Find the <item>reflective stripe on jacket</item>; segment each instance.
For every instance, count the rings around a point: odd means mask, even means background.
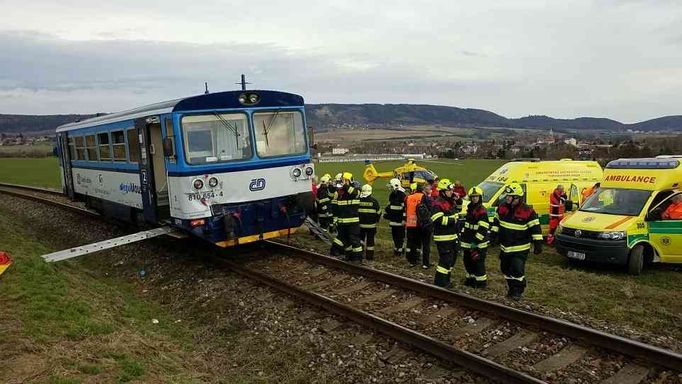
[[[501,248],[503,252],[516,252],[528,250],[530,249],[531,242],[541,242],[543,241],[540,223],[536,212],[530,207],[521,202],[517,207],[512,207],[511,204],[503,203],[497,209],[491,231],[498,233],[498,237]]]
[[[381,216],[381,208],[379,203],[375,197],[371,196],[360,198],[359,209],[358,208],[360,227],[363,228],[376,228],[378,222]]]
[[[454,241],[458,239],[457,232],[457,215],[455,211],[455,206],[451,200],[450,200],[441,196],[436,200],[434,201],[431,209],[433,225],[433,238],[435,242]]]
[[[487,209],[481,204],[475,205],[470,203],[467,208],[464,225],[460,242],[463,248],[487,248],[489,244],[488,237],[488,232],[491,226],[489,222]]]
[[[386,217],[389,221],[390,226],[405,226],[405,205],[406,195],[403,191],[399,190],[393,190],[389,196],[389,204],[385,207]]]

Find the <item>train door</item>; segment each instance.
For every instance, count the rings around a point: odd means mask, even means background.
[[[149,152],[153,169],[155,190],[157,211],[157,219],[161,221],[169,218],[170,216],[168,181],[167,171],[163,147],[163,139],[165,136],[165,122],[160,119],[156,119],[153,123],[147,124],[150,136]]]
[[[160,119],[157,115],[152,117],[142,118],[135,120],[135,126],[139,136],[140,142],[140,179],[143,204],[143,212],[145,221],[155,223],[169,216],[166,170],[163,158],[161,124]]]
[[[68,138],[67,133],[63,132],[58,135],[58,146],[60,154],[60,162],[62,173],[62,181],[64,188],[64,192],[68,195],[70,199],[74,200],[74,192],[73,179],[71,167],[71,157],[72,153],[69,148],[73,148],[69,142],[73,138]]]

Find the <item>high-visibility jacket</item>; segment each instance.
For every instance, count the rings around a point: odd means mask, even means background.
[[[542,243],[543,239],[540,223],[536,212],[530,207],[523,203],[519,204],[515,207],[507,203],[503,203],[498,208],[495,214],[494,221],[491,231],[497,234],[501,250],[508,253],[526,251],[531,249],[531,241],[538,243]]]
[[[666,209],[662,214],[662,219],[674,220],[678,220],[682,219],[682,203],[678,203],[672,202]]]
[[[406,197],[405,203],[406,207],[406,228],[413,228],[418,227],[417,209],[417,205],[421,203],[424,198],[424,194],[421,192],[416,192]]]
[[[400,190],[393,190],[389,196],[389,204],[385,207],[386,217],[389,221],[389,226],[405,226],[405,218],[406,214],[405,209],[405,205],[406,195],[404,191]]]
[[[433,222],[433,238],[435,242],[455,241],[458,239],[457,232],[457,220],[458,216],[455,210],[455,206],[453,201],[442,196],[439,196],[439,198],[433,202],[431,210],[431,219]]]
[[[345,185],[336,191],[332,200],[334,215],[338,224],[346,224],[359,223],[358,209],[360,202],[359,195],[360,191],[356,188],[350,185]]]
[[[322,184],[318,187],[316,196],[317,202],[317,211],[319,217],[333,217],[330,206],[331,202],[331,198],[329,194],[329,188],[327,184]]]
[[[360,227],[368,229],[376,228],[379,220],[381,216],[381,208],[379,203],[376,198],[370,195],[366,197],[360,198],[358,213],[359,213],[359,217]]]
[[[565,209],[565,203],[567,199],[567,195],[558,189],[555,189],[552,193],[550,197],[550,207],[549,214],[550,218],[560,219],[563,218]]]
[[[489,221],[487,209],[481,204],[474,204],[470,203],[467,207],[467,211],[465,215],[465,220],[460,241],[462,248],[478,248],[480,249],[487,248],[489,244],[488,236],[488,232],[491,226]]]

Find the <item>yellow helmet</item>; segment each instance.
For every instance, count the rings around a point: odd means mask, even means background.
[[[418,187],[418,183],[414,182],[410,184],[410,188],[412,191],[416,191]]]
[[[514,196],[521,197],[525,194],[524,193],[523,189],[520,184],[516,183],[512,183],[505,187],[504,193],[505,192],[507,196]]]
[[[438,183],[437,188],[440,190],[444,190],[453,188],[453,185],[449,179],[441,179]]]
[[[468,191],[468,195],[471,196],[481,196],[483,195],[483,191],[481,188],[477,187],[473,187]]]
[[[344,180],[352,180],[353,178],[353,177],[352,173],[348,172],[344,172],[342,176]]]
[[[328,174],[325,174],[320,178],[320,182],[323,183],[328,183],[331,179],[331,175],[327,173]]]

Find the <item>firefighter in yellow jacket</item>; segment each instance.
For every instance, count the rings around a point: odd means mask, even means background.
[[[451,272],[456,260],[456,256],[458,252],[458,243],[457,226],[458,212],[456,208],[454,185],[447,179],[441,179],[437,185],[439,196],[432,204],[431,211],[431,220],[433,224],[433,239],[437,247],[439,255],[439,260],[434,279],[434,284],[441,287],[451,287]]]
[[[474,187],[469,190],[468,194],[470,202],[467,207],[462,233],[460,240],[460,245],[463,250],[463,258],[466,274],[465,285],[476,288],[483,288],[487,287],[487,277],[485,265],[486,254],[489,243],[488,238],[488,233],[490,226],[487,210],[482,203],[483,190],[478,187]]]
[[[375,238],[377,231],[377,224],[381,216],[381,207],[377,199],[372,196],[372,188],[370,184],[366,184],[361,187],[359,210],[358,208],[360,223],[360,238],[365,246],[365,259],[368,261],[374,261],[374,254]]]
[[[360,202],[359,196],[360,192],[358,183],[353,181],[352,173],[347,172],[342,173],[342,182],[336,185],[337,189],[332,200],[336,209],[334,209],[335,215],[334,219],[337,226],[337,235],[332,244],[331,251],[331,255],[338,256],[345,253],[346,261],[355,262],[361,262],[363,249],[360,240],[360,236],[359,215],[358,210]]]
[[[532,243],[535,255],[541,253],[543,240],[540,223],[536,212],[523,202],[524,191],[518,183],[513,183],[505,187],[506,201],[499,206],[496,212],[491,230],[491,236],[498,239],[500,247],[501,270],[507,282],[508,288],[507,296],[515,300],[520,300],[527,284],[525,273],[525,265]]]

